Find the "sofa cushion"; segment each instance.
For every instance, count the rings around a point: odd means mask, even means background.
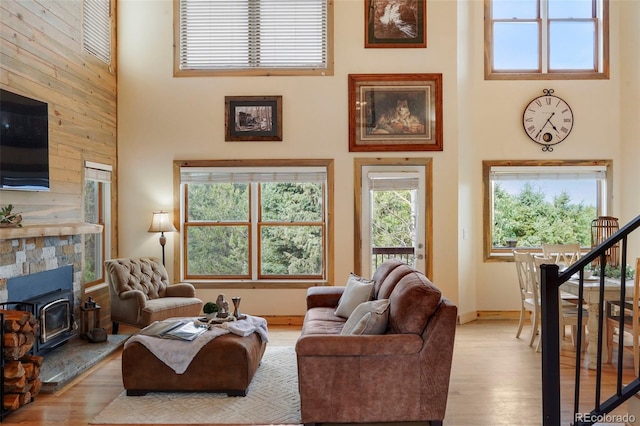
[[[335,312],[336,315],[344,318],[348,318],[356,307],[361,303],[371,300],[373,293],[374,282],[361,277],[351,272],[345,289],[340,299]]]
[[[380,282],[376,284],[377,290],[375,294],[375,299],[388,299],[393,291],[395,287],[401,279],[405,276],[415,271],[412,268],[406,264],[401,264],[393,268],[385,278]]]
[[[403,277],[396,285],[390,296],[389,317],[389,333],[408,333],[421,334],[425,328],[429,320],[438,307],[441,299],[441,292],[422,274],[418,272],[414,272]]]
[[[384,334],[386,330],[388,322],[388,315],[389,299],[382,299],[362,303],[356,307],[345,323],[340,334],[347,335],[371,335]]]

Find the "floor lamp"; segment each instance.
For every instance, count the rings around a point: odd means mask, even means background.
[[[153,213],[151,225],[148,232],[161,232],[161,235],[159,239],[160,244],[162,247],[162,259],[163,267],[165,264],[165,250],[166,238],[163,232],[173,232],[177,231],[177,230],[170,221],[168,211],[157,211]]]

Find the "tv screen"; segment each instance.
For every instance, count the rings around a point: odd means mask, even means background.
[[[0,88],[0,189],[48,191],[50,186],[49,177],[48,134],[48,107],[47,103],[32,99],[4,90]]]

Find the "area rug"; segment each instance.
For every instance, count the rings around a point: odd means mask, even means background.
[[[217,393],[149,393],[144,396],[128,396],[123,392],[92,420],[90,424],[213,424],[217,425],[272,424],[300,424],[300,403],[298,391],[296,358],[294,347],[285,346],[281,347],[268,347],[249,387],[246,397],[229,397],[225,394]]]

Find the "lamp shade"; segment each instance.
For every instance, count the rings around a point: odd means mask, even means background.
[[[173,225],[169,218],[169,213],[166,211],[157,211],[153,213],[152,221],[148,232],[173,232],[178,231]]]

